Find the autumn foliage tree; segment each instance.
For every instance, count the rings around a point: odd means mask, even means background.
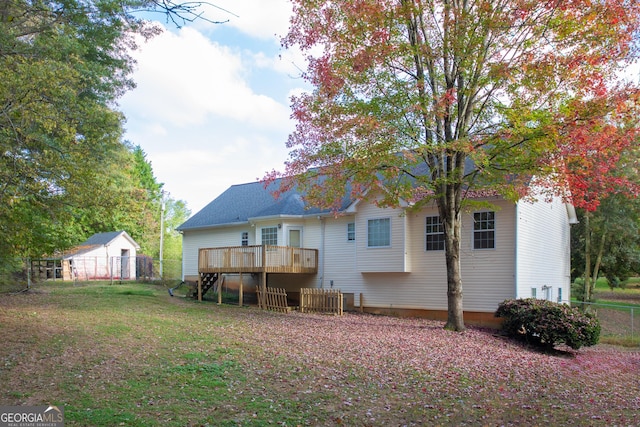
[[[584,194],[584,202],[578,212],[580,223],[573,231],[572,236],[572,261],[573,277],[580,275],[585,279],[577,296],[581,300],[587,302],[593,301],[595,285],[600,273],[604,274],[613,288],[621,280],[640,272],[640,235],[637,230],[640,225],[640,204],[638,198],[640,191],[640,178],[638,171],[640,164],[640,138],[632,146],[620,147],[620,151],[610,153],[607,159],[610,163],[604,168],[592,165],[593,159],[603,155],[605,150],[593,151],[585,155],[583,160],[572,166],[594,168],[596,177],[600,173],[606,172],[604,177],[587,181],[581,180],[575,183],[576,192]]]
[[[448,305],[447,329],[463,330],[462,280],[460,270],[461,215],[470,190],[491,188],[514,200],[527,194],[533,176],[550,193],[568,197],[582,180],[607,182],[609,158],[634,141],[638,87],[618,79],[618,72],[636,57],[640,4],[626,0],[473,0],[295,0],[289,32],[283,39],[284,47],[297,47],[307,55],[308,67],[303,76],[313,87],[313,91],[294,97],[292,107],[297,129],[289,137],[290,158],[283,172],[272,172],[269,177],[284,175],[285,186],[296,183],[305,189],[309,203],[335,207],[348,187],[354,197],[366,197],[375,188],[380,206],[397,206],[401,200],[413,201],[417,207],[435,199],[444,228]],[[574,191],[572,201],[578,205],[596,203],[605,186],[592,192]]]
[[[572,278],[581,277],[585,280],[581,283],[576,281],[573,288],[576,292],[571,296],[583,302],[592,302],[594,298],[595,282],[599,276],[605,276],[611,289],[621,285],[628,277],[640,274],[640,199],[629,196],[625,193],[613,193],[603,199],[595,211],[590,211],[583,209],[577,209],[578,218],[580,222],[572,228],[571,238]]]

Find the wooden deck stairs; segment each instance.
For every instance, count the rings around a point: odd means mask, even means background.
[[[209,290],[214,286],[217,281],[219,277],[219,273],[201,273],[202,287],[202,296],[204,296],[208,290]],[[197,299],[198,297],[198,291],[197,286],[192,296]]]

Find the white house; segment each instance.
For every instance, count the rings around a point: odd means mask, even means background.
[[[307,206],[295,189],[283,194],[276,201],[271,194],[280,184],[277,180],[266,189],[262,181],[232,186],[177,229],[183,234],[183,280],[196,281],[203,272],[198,263],[199,249],[267,245],[308,248],[317,250],[317,272],[299,274],[283,273],[265,274],[267,286],[283,287],[293,294],[305,287],[336,288],[351,296],[353,306],[368,312],[403,314],[446,319],[447,303],[447,282],[442,229],[436,206],[432,205],[416,210],[409,205],[396,208],[379,208],[372,202],[344,200],[337,214]],[[570,289],[570,225],[576,221],[574,208],[558,199],[513,203],[497,195],[481,198],[493,207],[463,212],[462,266],[464,321],[476,323],[494,323],[493,314],[504,299],[535,297],[568,302]],[[254,284],[261,279],[254,275]],[[225,283],[233,282],[227,276]]]
[[[140,246],[124,231],[116,231],[95,234],[78,246],[63,253],[62,258],[63,279],[94,280],[99,279],[103,280],[116,279],[121,280],[136,279],[136,256]]]

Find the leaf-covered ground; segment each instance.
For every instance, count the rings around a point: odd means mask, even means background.
[[[266,425],[360,426],[449,425],[537,425],[640,426],[640,352],[611,346],[599,346],[572,351],[562,348],[549,355],[512,343],[495,331],[470,328],[464,334],[445,331],[441,322],[346,313],[343,317],[292,313],[284,314],[170,298],[162,288],[148,285],[120,285],[116,286],[60,287],[38,293],[0,296],[0,331],[4,340],[0,350],[0,403],[14,405],[53,403],[64,405],[67,425]]]

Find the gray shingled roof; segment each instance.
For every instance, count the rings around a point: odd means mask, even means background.
[[[64,252],[64,258],[81,255],[89,252],[97,248],[105,246],[122,234],[124,234],[138,250],[140,246],[124,231],[115,231],[109,232],[97,233],[88,238],[88,239],[79,245]]]
[[[234,185],[229,188],[218,197],[177,228],[178,231],[228,225],[247,223],[249,218],[271,217],[280,215],[287,216],[316,215],[330,212],[329,208],[325,210],[306,206],[301,193],[295,188],[283,194],[276,200],[272,194],[281,185],[281,179],[277,179],[265,189],[264,182],[256,182]],[[428,176],[428,168],[423,164],[419,164],[414,171],[414,175],[423,175]],[[343,211],[355,200],[345,197],[339,210]],[[465,170],[471,170],[475,167],[472,160],[467,158],[465,166]],[[350,187],[344,192],[349,193]],[[412,182],[414,178],[409,178]]]
[[[83,241],[82,246],[90,246],[94,245],[103,246],[108,244],[121,235],[124,235],[125,238],[130,241],[138,250],[140,247],[126,231],[121,230],[121,231],[106,232],[102,233],[97,233],[92,236],[84,242]]]
[[[276,180],[265,189],[264,182],[255,182],[236,185],[232,186],[176,229],[180,231],[226,225],[247,223],[250,218],[281,216],[292,216],[315,215],[331,211],[306,206],[301,195],[295,188],[283,194],[277,200],[272,194],[280,185],[280,180]],[[346,209],[351,201],[345,197],[340,210]]]
[[[97,233],[93,235],[80,245],[82,246],[103,245],[107,244],[120,235],[124,231],[115,231],[109,232]]]

